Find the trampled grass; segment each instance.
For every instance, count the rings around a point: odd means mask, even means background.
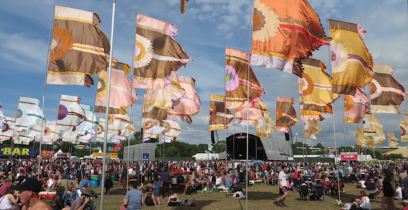
[[[337,195],[326,195],[321,201],[300,201],[298,192],[289,192],[287,200],[287,207],[279,207],[274,204],[274,200],[278,197],[278,187],[264,184],[256,184],[256,185],[249,187],[248,209],[255,210],[286,209],[284,210],[336,210],[340,209],[336,204]],[[238,210],[245,209],[245,199],[241,200],[232,197],[232,194],[227,194],[220,192],[212,192],[208,193],[197,193],[190,195],[179,193],[179,199],[195,199],[196,207],[167,207],[167,198],[160,198],[161,203],[159,207],[151,207],[143,206],[142,209],[156,209],[191,210],[195,209],[210,210]],[[124,193],[119,184],[115,184],[115,185],[111,192],[111,195],[105,195],[104,200],[104,209],[111,210],[119,209]],[[345,188],[345,192],[341,193],[342,201],[345,202],[349,202],[359,194],[360,189],[357,189],[354,184],[346,184]],[[373,210],[377,210],[381,209],[380,206],[381,198],[377,198],[371,201]],[[97,206],[99,210],[99,198],[93,200]],[[396,201],[398,209],[402,208],[401,202]],[[99,188],[94,188],[95,192],[99,193],[100,192]]]

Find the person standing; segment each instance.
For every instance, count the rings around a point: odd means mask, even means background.
[[[287,166],[283,166],[278,176],[278,180],[279,194],[280,195],[276,201],[275,204],[276,204],[281,207],[283,207],[287,205],[284,203],[285,199],[287,196],[288,185],[287,178],[288,168]]]
[[[383,196],[381,204],[381,209],[384,210],[395,210],[394,197],[396,193],[395,183],[394,179],[393,170],[391,167],[387,167],[389,168],[383,170],[384,176],[382,192],[383,192]]]
[[[128,210],[141,210],[141,206],[143,203],[143,194],[141,190],[140,191],[141,185],[139,182],[130,182],[129,184],[130,190],[128,191],[123,199],[123,206]]]

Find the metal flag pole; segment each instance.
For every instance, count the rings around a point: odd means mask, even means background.
[[[50,26],[49,43],[48,50],[46,62],[46,70],[44,78],[43,90],[42,97],[42,105],[41,109],[43,113],[41,127],[41,133],[39,146],[38,165],[38,175],[40,175],[41,171],[41,165],[42,159],[41,155],[42,151],[42,145],[43,139],[45,132],[45,114],[44,110],[45,106],[45,98],[47,83],[47,78],[49,65],[50,51],[52,39],[53,32],[53,28],[55,15],[55,6],[54,4],[53,14]]]
[[[245,181],[246,189],[245,187],[246,192],[245,201],[245,209],[248,210],[248,198],[249,196],[248,185],[249,179],[248,181],[249,165],[248,161],[249,153],[249,125],[248,123],[249,115],[248,111],[249,107],[249,90],[250,92],[249,85],[249,78],[250,62],[250,58],[249,58],[247,70],[246,93],[247,91],[247,102],[246,106],[247,110],[246,115],[246,119],[247,123],[246,128],[246,176]],[[249,48],[252,49],[252,39],[251,37],[253,29],[252,23],[253,15],[253,10],[254,4],[253,0],[250,0],[250,21],[249,19],[250,27],[250,43]]]
[[[337,170],[337,175],[338,193],[338,200],[341,201],[341,196],[339,174],[339,169],[337,166],[336,159],[338,156],[337,142],[336,131],[335,118],[335,114],[334,101],[332,102],[333,106],[332,113],[332,117],[333,135],[334,139],[335,153],[335,163]],[[331,63],[332,61],[331,56],[330,45],[328,48],[329,62]],[[328,24],[329,29],[330,28],[330,24],[329,20],[327,20]],[[334,99],[333,94],[332,95],[332,99]],[[333,69],[330,70],[333,72]]]
[[[104,200],[104,186],[105,188],[104,182],[106,174],[105,174],[107,166],[106,165],[106,152],[108,133],[109,114],[110,96],[111,82],[112,64],[113,52],[114,30],[115,12],[116,0],[112,0],[112,19],[111,26],[110,43],[110,47],[109,64],[108,73],[107,94],[107,98],[105,114],[105,126],[104,130],[105,130],[104,136],[103,149],[102,172],[101,185],[100,209],[103,210]]]
[[[129,176],[128,172],[130,167],[130,139],[128,136],[127,147],[127,161],[126,166],[127,164],[126,173],[126,192],[129,188]],[[134,67],[135,59],[134,60],[136,50],[136,46],[135,44],[133,50],[132,55],[133,53],[132,62],[132,68],[134,71]],[[129,120],[130,118],[130,123],[134,124],[131,119],[132,119],[131,117],[133,114],[133,102],[130,109],[130,113]],[[134,34],[136,34],[136,29],[137,31],[136,27],[135,30]],[[142,145],[139,145],[139,149],[140,147]],[[136,95],[136,90],[135,93]],[[133,157],[132,160],[134,159]]]

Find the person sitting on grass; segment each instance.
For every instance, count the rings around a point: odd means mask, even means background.
[[[149,190],[145,195],[143,198],[143,204],[144,202],[146,206],[154,206],[158,207],[160,203],[159,204],[159,199],[155,196],[152,190]]]
[[[365,190],[361,190],[363,191],[360,191],[360,195],[356,201],[361,209],[367,210],[371,210],[371,206],[369,196],[368,198],[368,194]]]
[[[168,206],[195,206],[194,200],[192,201],[190,201],[187,199],[183,201],[178,199],[178,197],[176,193],[172,191],[169,192],[168,202]]]
[[[141,190],[141,185],[139,182],[131,181],[133,182],[129,182],[129,191],[128,191],[123,199],[123,206],[126,207],[127,210],[140,210],[143,203],[143,194]]]
[[[70,208],[70,210],[95,210],[96,208],[91,201],[91,198],[93,194],[90,189],[81,189],[81,196],[73,202]]]

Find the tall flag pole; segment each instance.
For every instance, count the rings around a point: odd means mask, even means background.
[[[46,83],[47,80],[49,64],[51,49],[51,43],[52,45],[51,39],[53,32],[53,30],[51,30],[53,27],[55,18],[55,14],[56,8],[54,4],[53,14],[52,19],[50,25],[50,30],[49,39],[50,43],[47,54],[46,69],[47,69],[45,73],[44,80],[42,97],[42,101],[41,110],[43,110],[43,113],[44,119],[41,126],[41,132],[39,148],[38,165],[38,174],[42,173],[41,172],[41,164],[42,160],[41,156],[42,148],[42,144],[44,135],[45,125],[45,114],[44,110],[45,106],[45,98],[47,82]]]
[[[333,40],[330,44],[330,47],[328,48],[329,52],[328,54],[329,56],[329,60],[331,64],[332,84],[332,92],[335,93],[344,93],[344,91],[339,91],[335,89],[334,79],[334,75],[336,66],[336,62],[338,66],[337,58],[335,56],[334,58],[335,60],[331,59],[333,58]],[[337,144],[336,127],[335,123],[335,119],[334,104],[333,105],[332,121],[333,133],[335,149],[335,164],[336,162],[336,158],[338,157]],[[338,171],[337,169],[337,183],[339,187],[340,185],[340,183]],[[340,190],[338,190],[338,201],[341,201],[341,197]],[[330,20],[328,20],[328,24],[330,28]]]
[[[245,192],[246,190],[245,202],[245,206],[246,210],[248,210],[248,199],[249,195],[248,186],[248,181],[249,183],[248,177],[249,171],[248,173],[249,167],[248,159],[249,155],[249,123],[246,124],[246,165],[245,163],[246,170],[246,176],[245,181],[246,185]],[[247,67],[247,71],[246,80],[247,78],[246,87],[246,91],[247,99],[246,108],[248,111],[249,107],[249,98],[250,90],[249,88],[250,82],[249,78],[251,67],[250,63],[248,63]],[[250,0],[250,17],[249,21],[250,25],[250,36],[253,30],[253,26],[254,6],[254,1]],[[247,111],[246,116],[246,121],[248,122],[249,114]],[[252,47],[252,39],[250,39],[250,47]],[[264,94],[263,88],[261,88],[262,90],[262,94]],[[252,56],[250,54],[250,60]],[[255,78],[256,80],[256,76],[254,74]]]
[[[106,119],[105,124],[105,129],[103,146],[102,175],[101,188],[100,209],[103,210],[104,202],[104,185],[106,174],[106,168],[107,170],[106,161],[106,156],[107,144],[108,134],[109,112],[110,100],[111,86],[112,66],[113,52],[114,30],[115,16],[115,12],[116,0],[112,0],[112,20],[111,24],[110,45],[110,49],[108,74],[107,87],[107,98],[106,102],[105,119]]]

